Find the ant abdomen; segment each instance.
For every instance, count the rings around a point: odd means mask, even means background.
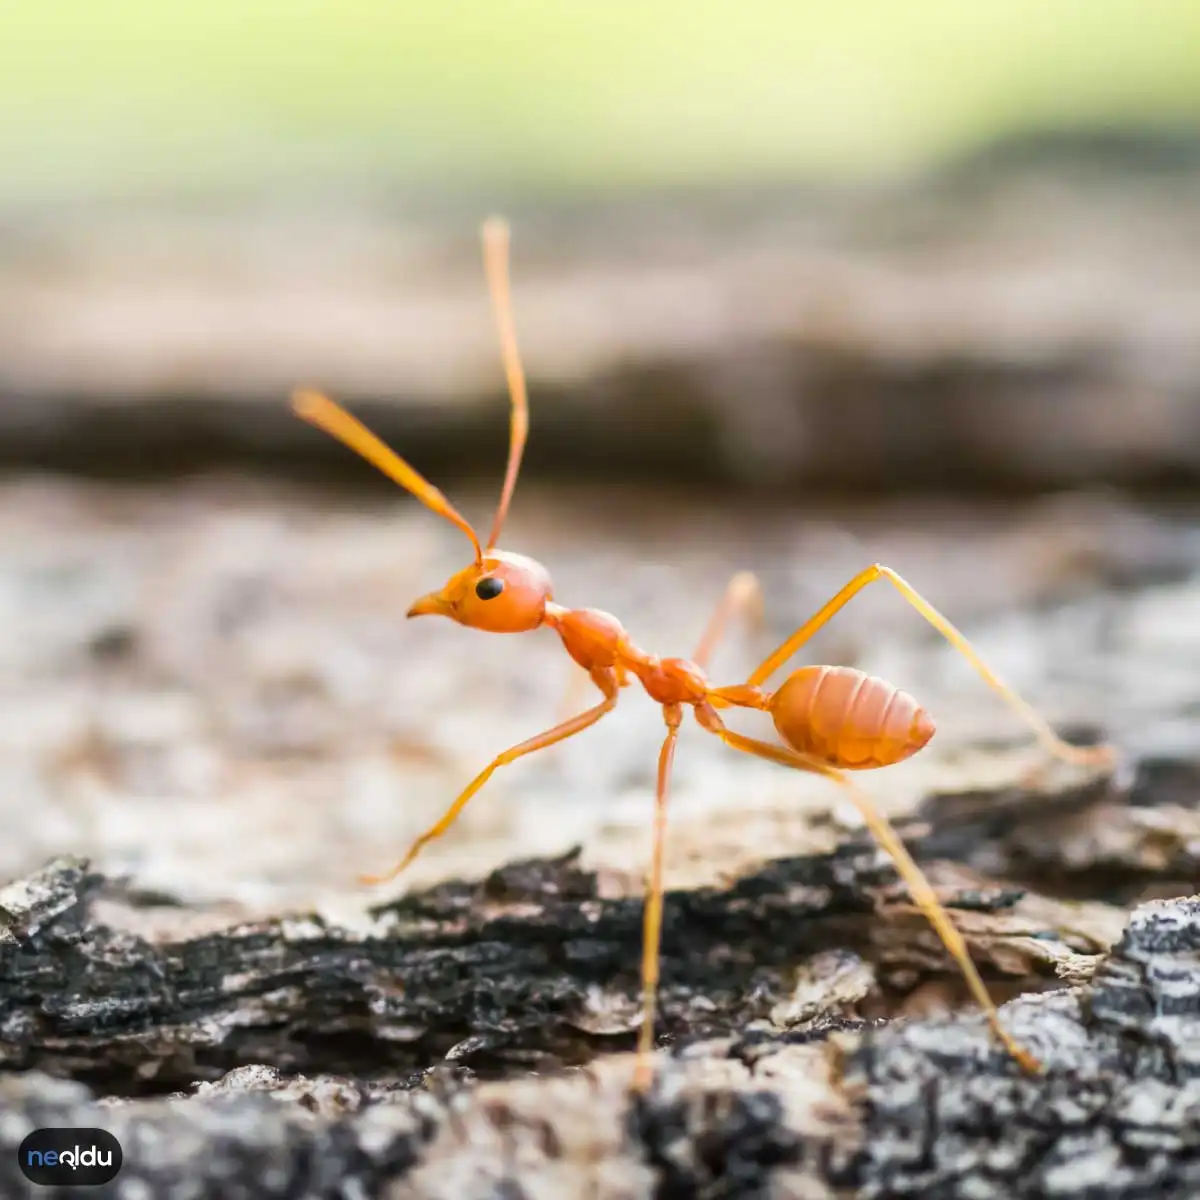
[[[780,737],[794,749],[838,768],[862,770],[892,765],[912,756],[928,743],[936,730],[934,721],[912,696],[883,680],[853,668],[832,666],[807,666],[792,673],[770,699],[769,710]]]

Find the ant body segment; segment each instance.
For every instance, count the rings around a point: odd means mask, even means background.
[[[1111,765],[1116,757],[1109,746],[1076,747],[1060,739],[1047,722],[994,674],[952,624],[890,568],[877,564],[865,568],[764,660],[741,685],[717,687],[709,681],[704,668],[731,615],[757,604],[761,595],[753,575],[735,575],[691,659],[656,657],[640,648],[613,615],[594,609],[572,609],[556,603],[548,570],[531,558],[496,548],[519,472],[528,430],[528,399],[513,322],[508,273],[509,232],[504,222],[494,218],[483,225],[484,256],[511,404],[510,447],[501,495],[486,546],[444,495],[344,410],[320,393],[301,388],[293,396],[294,411],[362,456],[469,537],[474,554],[472,562],[408,608],[407,617],[440,615],[467,627],[493,633],[524,633],[546,626],[558,635],[567,653],[602,695],[594,706],[501,753],[474,778],[435,824],[417,837],[402,860],[384,875],[362,877],[369,885],[391,881],[405,869],[427,843],[442,836],[498,768],[584,732],[615,708],[621,689],[636,681],[661,708],[666,730],[658,761],[651,867],[645,899],[642,967],[643,1009],[634,1082],[640,1089],[648,1085],[654,1040],[663,902],[663,854],[668,796],[677,735],[688,707],[702,728],[733,749],[832,780],[846,789],[871,834],[891,857],[912,898],[937,932],[1001,1043],[1026,1071],[1037,1072],[1041,1066],[1004,1028],[963,939],[925,877],[884,815],[845,773],[891,766],[919,752],[935,734],[934,721],[913,697],[884,681],[848,667],[806,666],[796,670],[774,691],[764,689],[765,682],[864,587],[884,579],[971,664],[982,678],[1030,727],[1044,748],[1055,757],[1077,765]],[[782,744],[751,738],[728,729],[718,711],[731,707],[769,713]]]

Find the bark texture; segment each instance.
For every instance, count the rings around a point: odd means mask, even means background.
[[[633,1095],[627,1054],[636,1013],[637,901],[603,898],[596,875],[580,869],[576,855],[513,864],[478,882],[451,882],[374,910],[369,928],[337,928],[311,915],[245,925],[180,940],[147,940],[96,921],[93,908],[122,891],[78,860],[62,859],[0,891],[0,1053],[11,1072],[0,1084],[2,1194],[22,1195],[13,1150],[33,1127],[108,1127],[125,1148],[126,1168],[101,1196],[253,1197],[800,1197],[869,1196],[1117,1198],[1185,1194],[1200,1185],[1200,899],[1151,902],[1133,911],[1063,902],[931,864],[978,960],[992,978],[1055,989],[1011,1001],[1004,1019],[1047,1065],[1042,1078],[1024,1078],[971,1014],[879,1019],[902,1010],[917,981],[943,976],[946,963],[877,851],[853,840],[835,853],[774,860],[724,887],[678,891],[669,896],[663,1010],[668,1048],[651,1094]],[[1105,781],[1025,794],[1028,818],[1054,823],[1119,798],[1148,808],[1164,796],[1162,767],[1136,770],[1132,795]],[[924,858],[967,829],[936,825],[937,812],[963,804],[954,797],[931,800],[912,845]],[[996,860],[1020,859],[1019,847],[995,823],[968,836]]]

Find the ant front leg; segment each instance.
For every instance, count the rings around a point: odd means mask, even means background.
[[[890,857],[916,904],[931,924],[959,969],[1001,1043],[1024,1070],[1030,1073],[1041,1073],[1041,1067],[1037,1060],[1014,1040],[1001,1023],[998,1012],[971,957],[965,940],[951,919],[924,873],[913,859],[891,824],[870,798],[841,771],[820,760],[787,747],[765,742],[730,731],[713,708],[701,705],[695,709],[699,723],[733,749],[789,767],[829,778],[846,790],[875,840]]]
[[[615,707],[618,697],[618,682],[615,672],[611,668],[591,671],[590,678],[604,694],[604,700],[589,710],[501,753],[467,786],[437,823],[416,839],[403,859],[390,872],[377,876],[362,876],[360,882],[372,885],[388,882],[396,877],[413,861],[424,846],[447,832],[469,801],[483,786],[497,769],[527,755],[561,742],[591,727]]]
[[[1054,756],[1074,765],[1113,767],[1117,759],[1114,748],[1107,745],[1081,747],[1070,744],[1058,736],[1046,720],[988,667],[969,642],[949,621],[893,570],[880,564],[873,564],[854,578],[759,665],[747,681],[747,686],[759,686],[801,647],[857,594],[870,584],[881,579],[887,580],[913,608],[971,664],[984,681],[1032,730],[1043,747]]]
[[[648,879],[644,910],[642,975],[643,993],[643,1013],[635,1069],[634,1087],[644,1091],[649,1084],[651,1074],[650,1059],[653,1049],[660,967],[660,950],[664,900],[663,865],[667,806],[670,780],[678,734],[682,719],[682,707],[677,704],[668,704],[663,710],[668,731],[660,752],[657,776],[651,871]]]

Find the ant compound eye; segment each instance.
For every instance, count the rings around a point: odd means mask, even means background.
[[[485,601],[495,598],[501,594],[504,588],[503,581],[495,577],[484,577],[479,580],[475,587],[475,592],[478,598]]]

